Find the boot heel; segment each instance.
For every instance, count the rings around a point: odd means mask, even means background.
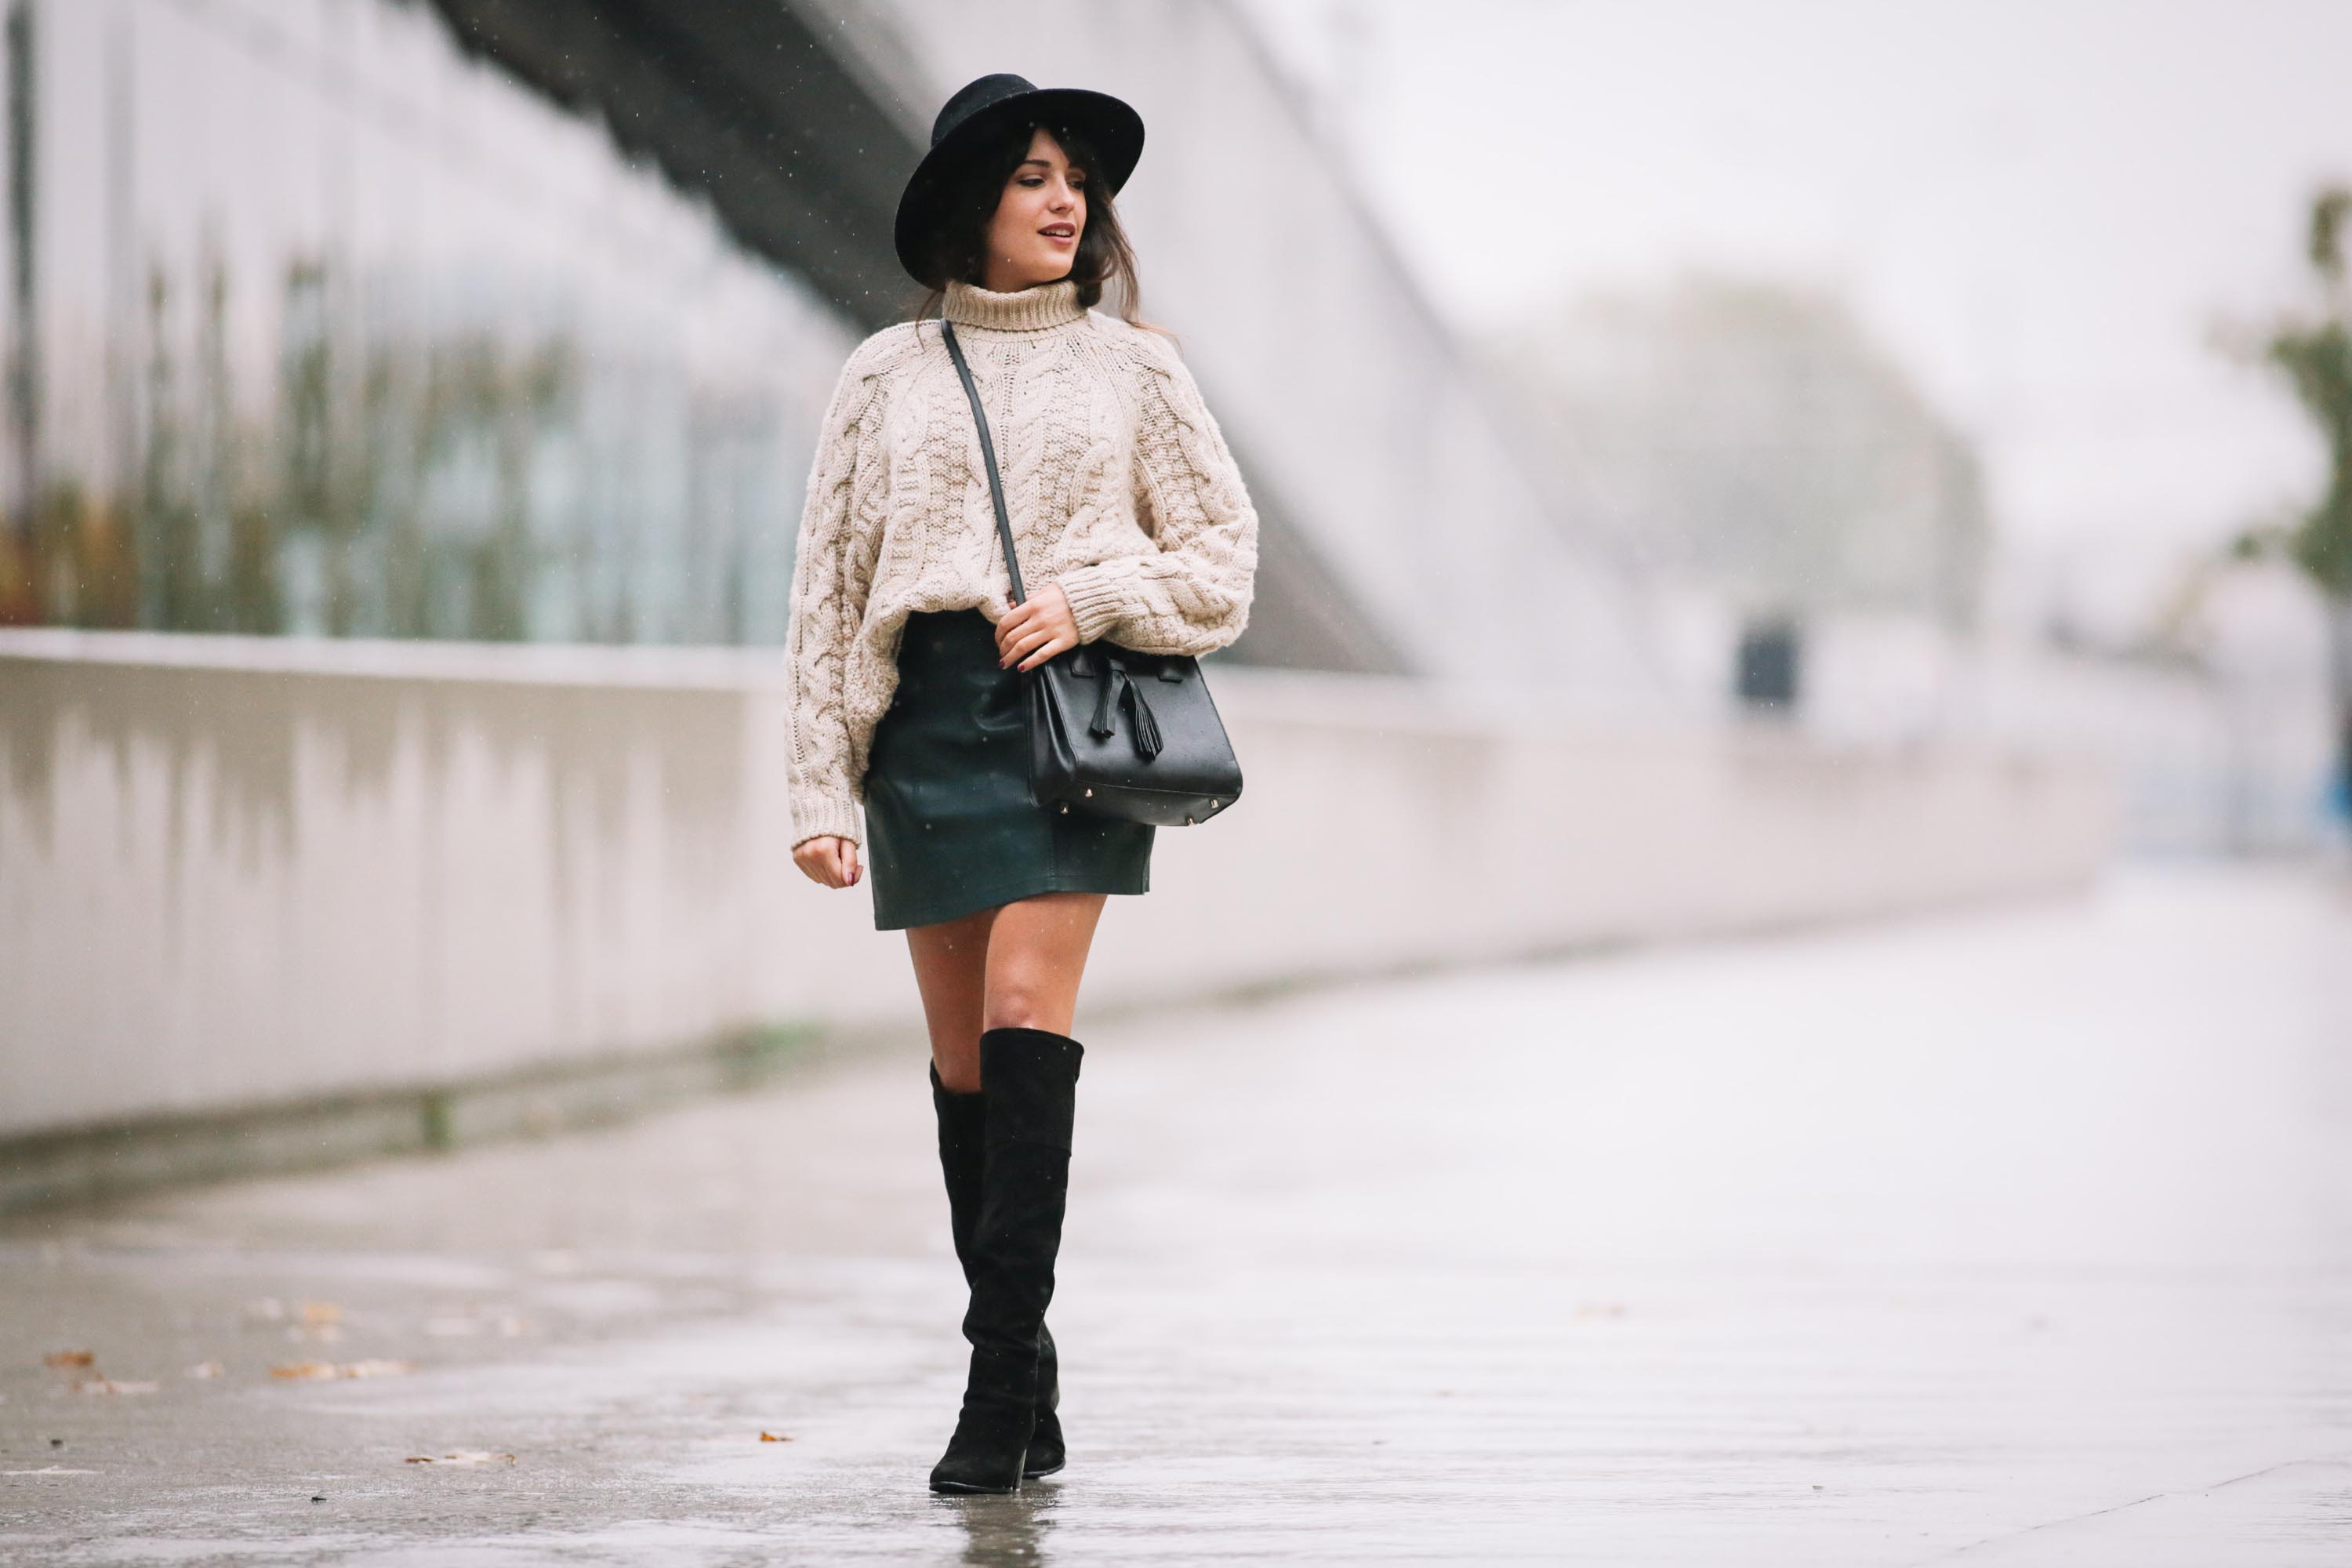
[[[1026,1405],[978,1404],[968,1398],[945,1453],[930,1473],[929,1485],[934,1492],[1002,1494],[1019,1490],[1034,1412]]]
[[[1034,1479],[1059,1472],[1065,1467],[1066,1456],[1056,1408],[1058,1402],[1058,1354],[1050,1331],[1041,1326],[1037,1378],[1039,1392],[1035,1405],[1035,1422],[1023,1469],[1024,1479]]]

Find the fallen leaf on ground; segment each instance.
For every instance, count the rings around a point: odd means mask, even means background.
[[[215,1379],[225,1374],[225,1366],[217,1361],[207,1361],[189,1366],[185,1374],[189,1379],[201,1380]]]
[[[407,1374],[416,1370],[414,1361],[374,1358],[361,1360],[341,1365],[340,1376],[358,1378]]]
[[[128,1395],[152,1394],[157,1391],[159,1384],[152,1381],[117,1381],[100,1377],[76,1380],[73,1385],[77,1391],[86,1394],[103,1395]]]
[[[762,1442],[786,1442],[793,1440],[787,1435],[778,1434],[763,1429],[759,1433],[759,1440]]]
[[[273,1377],[287,1380],[324,1380],[404,1374],[415,1371],[415,1363],[409,1361],[370,1359],[346,1363],[307,1362],[274,1365],[269,1369]]]
[[[47,1352],[44,1357],[45,1364],[51,1367],[87,1367],[94,1364],[94,1352],[87,1350],[63,1350]]]
[[[512,1453],[495,1453],[485,1451],[461,1451],[450,1452],[437,1458],[430,1456],[410,1456],[404,1462],[414,1465],[478,1466],[502,1463],[510,1466],[517,1464],[517,1456]]]
[[[341,1322],[343,1310],[338,1304],[325,1301],[305,1300],[299,1303],[299,1310],[302,1321],[307,1324],[317,1326],[335,1324]]]

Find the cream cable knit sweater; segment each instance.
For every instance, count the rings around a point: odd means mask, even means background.
[[[1238,470],[1187,369],[1169,339],[1078,307],[1075,285],[1066,280],[1007,295],[951,282],[945,302],[987,408],[1025,587],[1060,583],[1082,642],[1105,638],[1146,652],[1202,654],[1233,642],[1245,628],[1256,563],[1257,520]],[[802,517],[787,636],[790,749],[788,777],[794,845],[823,834],[862,839],[857,815],[871,735],[896,690],[898,642],[908,613],[976,607],[993,624],[1009,611],[1009,585],[972,417],[936,321],[887,327],[859,345],[844,369],[825,416]]]

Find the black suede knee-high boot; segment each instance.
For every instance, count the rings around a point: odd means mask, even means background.
[[[1078,1041],[1051,1031],[1018,1027],[986,1030],[981,1039],[982,1091],[987,1102],[980,1211],[973,1238],[971,1296],[962,1329],[972,1348],[967,1386],[956,1430],[929,1479],[934,1490],[1003,1492],[1017,1489],[1034,1434],[1039,1393],[1040,1331],[1051,1296],[1066,1204],[1076,1079],[1083,1050]]]
[[[929,1069],[938,1126],[939,1152],[950,1205],[953,1247],[969,1289],[974,1278],[973,1244],[981,1206],[987,1101],[984,1092],[960,1094],[946,1089],[934,1067]],[[1039,1338],[1038,1397],[1035,1405],[1035,1422],[1023,1471],[1025,1479],[1057,1473],[1066,1464],[1066,1447],[1058,1418],[1058,1356],[1049,1328],[1041,1323]]]

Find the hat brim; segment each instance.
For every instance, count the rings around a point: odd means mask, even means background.
[[[1143,121],[1129,104],[1108,94],[1083,89],[1040,89],[1011,95],[970,114],[925,154],[903,188],[894,224],[894,247],[904,268],[919,283],[937,289],[945,279],[926,275],[930,239],[942,215],[940,207],[953,176],[986,136],[1010,123],[1027,122],[1075,131],[1091,143],[1103,162],[1096,174],[1114,196],[1124,186],[1139,159],[1144,141]]]

